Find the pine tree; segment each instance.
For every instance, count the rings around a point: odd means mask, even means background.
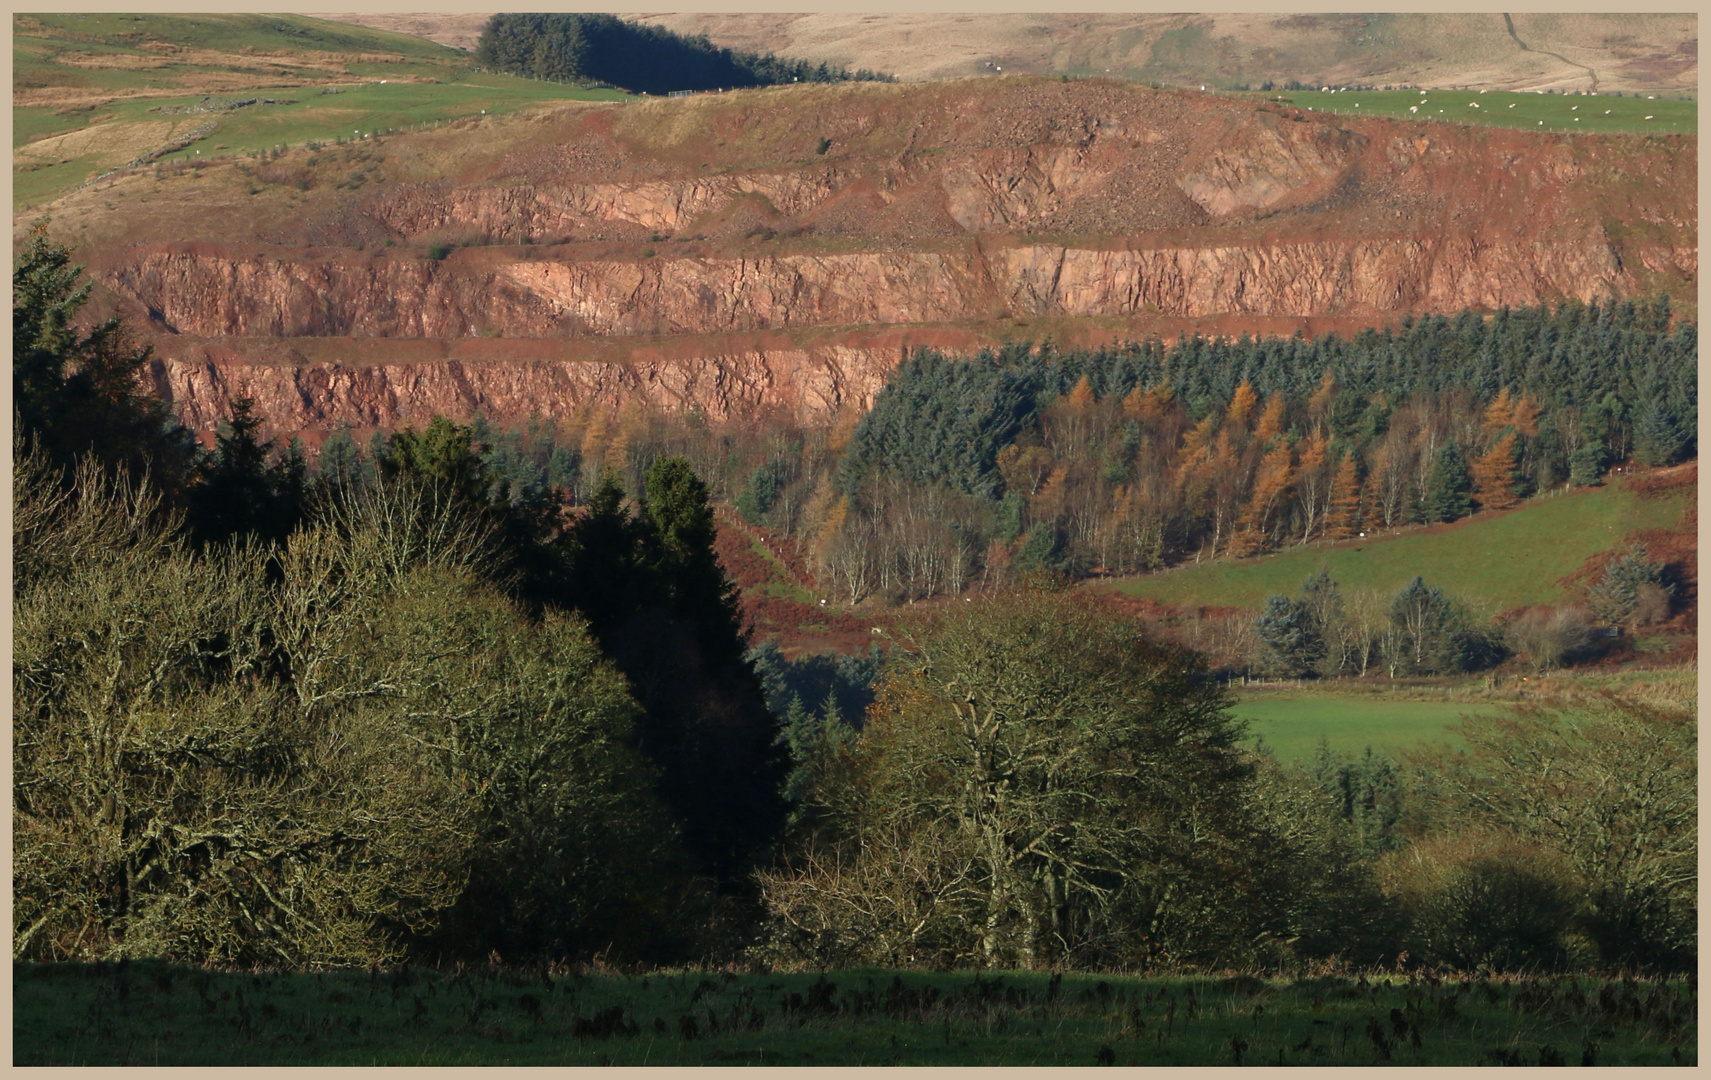
[[[144,389],[144,371],[152,354],[149,346],[136,344],[126,325],[114,316],[83,334],[74,323],[89,298],[92,282],[79,283],[83,267],[71,265],[71,249],[52,243],[47,237],[47,217],[34,222],[13,269],[15,435],[40,447],[59,468],[67,468],[79,457],[92,453],[105,467],[127,471],[133,477],[148,473],[152,485],[174,504],[180,504],[194,475],[198,456],[193,434],[175,421],[166,402]]]
[[[264,421],[253,414],[253,400],[241,397],[231,403],[232,415],[217,433],[215,451],[203,463],[201,481],[192,491],[189,520],[193,535],[202,544],[248,535],[282,542],[300,520],[304,510],[306,467],[300,444],[293,440],[293,447],[278,464],[271,463],[273,442],[257,438]]]
[[[547,485],[554,489],[569,489],[575,484],[579,473],[579,464],[576,452],[568,446],[555,446],[551,453],[547,468]]]
[[[477,425],[460,426],[441,416],[434,416],[424,431],[418,434],[412,426],[396,432],[387,441],[377,464],[382,475],[389,478],[407,476],[433,484],[469,505],[486,506],[495,479],[485,459],[487,448],[479,439]]]
[[[704,648],[721,662],[730,662],[747,651],[737,590],[715,555],[716,525],[706,485],[694,474],[687,459],[680,457],[657,458],[647,473],[647,490],[641,502],[643,516],[650,527],[649,557],[677,613],[698,627]]]
[[[1651,561],[1646,546],[1634,543],[1624,554],[1608,562],[1600,580],[1586,589],[1588,605],[1594,616],[1610,626],[1626,623],[1639,607],[1642,590],[1655,589],[1662,598],[1665,606],[1674,592],[1674,585],[1665,582],[1664,573],[1667,565],[1661,561]]]
[[[1471,491],[1472,481],[1465,462],[1455,441],[1449,439],[1437,452],[1425,488],[1422,508],[1430,522],[1450,522],[1468,515],[1472,509]]]

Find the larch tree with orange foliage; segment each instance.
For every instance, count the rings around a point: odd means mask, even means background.
[[[1345,451],[1331,484],[1329,512],[1327,518],[1326,535],[1333,539],[1343,539],[1353,536],[1359,528],[1361,505],[1361,485],[1358,468],[1353,451]]]
[[[1045,420],[1050,432],[1050,440],[1058,457],[1071,458],[1079,456],[1092,438],[1095,422],[1096,399],[1087,376],[1083,375],[1070,392],[1051,404],[1045,411]]]
[[[1515,478],[1515,449],[1518,438],[1516,431],[1509,430],[1494,442],[1490,449],[1474,461],[1471,471],[1475,496],[1483,509],[1494,510],[1511,507],[1519,501],[1514,491]]]
[[[1504,387],[1483,412],[1483,429],[1488,436],[1514,424],[1514,402],[1508,388]]]
[[[1273,394],[1267,399],[1266,405],[1254,432],[1255,440],[1262,445],[1269,442],[1283,432],[1286,418],[1286,403],[1285,396],[1281,391]]]
[[[1234,392],[1230,406],[1224,419],[1228,422],[1245,429],[1258,401],[1257,395],[1248,380],[1244,379]]]
[[[1275,521],[1283,507],[1287,506],[1294,479],[1293,456],[1288,444],[1280,443],[1266,454],[1259,467],[1250,498],[1240,519],[1232,551],[1239,555],[1253,554],[1267,549],[1272,544]]]

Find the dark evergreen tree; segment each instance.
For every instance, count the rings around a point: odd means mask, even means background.
[[[567,488],[574,484],[580,472],[578,456],[574,450],[565,446],[555,446],[551,452],[547,469],[547,485],[551,488],[558,489]]]
[[[62,470],[84,454],[92,454],[110,469],[122,469],[135,477],[147,472],[153,485],[171,502],[180,504],[194,475],[197,452],[193,434],[176,423],[164,401],[147,391],[144,379],[152,350],[135,344],[121,320],[114,317],[86,331],[79,329],[76,318],[87,302],[93,284],[81,281],[82,267],[71,264],[71,250],[48,240],[46,218],[36,221],[14,265],[14,436],[37,446]]]
[[[760,681],[750,663],[735,590],[714,555],[715,526],[706,488],[683,458],[664,457],[650,467],[640,514],[633,516],[623,507],[624,493],[614,477],[604,477],[584,514],[566,530],[561,546],[566,562],[563,596],[588,617],[596,634],[629,680],[644,713],[637,726],[640,747],[661,767],[661,794],[682,828],[685,848],[703,870],[736,895],[749,893],[748,873],[775,840],[784,820],[782,789],[786,765],[778,740],[778,723],[767,709]]]
[[[1038,522],[1030,529],[1017,550],[1013,564],[1018,571],[1024,573],[1044,573],[1052,575],[1067,573],[1071,566],[1071,562],[1065,550],[1064,538],[1060,529],[1048,522]]]
[[[1607,563],[1600,579],[1586,589],[1588,606],[1596,618],[1609,625],[1619,625],[1628,621],[1640,606],[1642,595],[1647,589],[1654,590],[1664,608],[1675,591],[1674,584],[1666,580],[1667,565],[1663,562],[1650,560],[1647,548],[1642,544],[1634,544],[1626,552]]]
[[[1270,673],[1292,677],[1313,673],[1324,654],[1324,641],[1307,604],[1283,595],[1274,595],[1267,598],[1265,608],[1255,620],[1255,632],[1262,648],[1262,665]]]
[[[1570,482],[1577,486],[1594,486],[1602,483],[1602,475],[1606,460],[1606,450],[1602,441],[1595,438],[1587,441],[1570,455]]]
[[[1654,399],[1649,401],[1640,409],[1634,428],[1634,457],[1641,464],[1651,466],[1669,465],[1678,460],[1687,441],[1667,402]]]
[[[1402,775],[1394,762],[1367,747],[1360,759],[1333,753],[1325,739],[1321,738],[1310,767],[1310,773],[1332,799],[1337,815],[1351,827],[1359,846],[1367,855],[1375,857],[1401,846],[1404,839],[1401,829],[1403,813]]]
[[[351,435],[351,429],[349,423],[341,423],[329,436],[322,446],[316,460],[316,471],[319,482],[337,489],[352,489],[361,482],[363,460]]]
[[[252,413],[253,402],[245,397],[232,401],[232,415],[217,431],[215,448],[202,465],[200,481],[191,493],[189,521],[193,537],[204,544],[251,536],[272,543],[281,543],[304,517],[307,491],[306,464],[297,440],[279,460],[275,462],[272,441],[257,437],[264,421]]]
[[[1445,443],[1436,454],[1423,494],[1422,505],[1428,521],[1449,522],[1468,515],[1472,510],[1472,479],[1465,461],[1456,443],[1452,440]]]
[[[478,441],[476,428],[459,426],[443,417],[435,416],[421,434],[408,427],[391,435],[377,461],[381,475],[388,478],[405,477],[435,485],[470,504],[487,505],[496,478],[492,476],[484,459],[486,445]]]
[[[559,13],[551,14],[495,14],[484,27],[475,56],[483,64],[500,71],[547,80],[584,83],[602,82],[636,92],[663,94],[671,91],[725,89],[811,81],[886,80],[890,77],[862,70],[852,73],[847,70],[715,46],[703,36],[685,36],[657,26],[628,22],[609,14]]]
[[[738,496],[736,506],[739,513],[749,522],[761,524],[781,489],[788,483],[789,478],[787,468],[784,463],[776,459],[769,459],[754,470],[743,490]]]

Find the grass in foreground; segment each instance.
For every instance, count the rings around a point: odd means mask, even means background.
[[[491,971],[439,971],[232,974],[148,961],[120,965],[14,963],[14,1065],[431,1065],[512,1064],[1049,1065],[1264,1065],[1695,1064],[1697,992],[1690,981],[1510,978],[1320,977],[1293,981],[1234,978],[844,971],[818,975],[681,971],[636,975]]]
[[[1563,600],[1563,579],[1581,568],[1590,556],[1617,548],[1628,533],[1675,527],[1688,503],[1684,495],[1647,499],[1616,483],[1534,500],[1511,512],[1478,515],[1447,526],[1326,546],[1296,548],[1264,557],[1191,566],[1119,582],[1112,586],[1127,594],[1165,602],[1261,609],[1268,595],[1295,595],[1303,578],[1325,565],[1345,595],[1355,590],[1377,589],[1388,598],[1416,575],[1469,602],[1496,610]]]

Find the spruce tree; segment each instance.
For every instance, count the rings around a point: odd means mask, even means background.
[[[1472,509],[1471,489],[1472,481],[1468,468],[1456,443],[1450,439],[1437,453],[1425,488],[1423,508],[1430,522],[1450,522],[1468,515]]]
[[[316,460],[318,478],[322,484],[341,489],[348,489],[357,485],[361,480],[362,460],[352,436],[349,423],[341,423],[329,436],[322,446]]]
[[[48,239],[46,217],[35,222],[13,269],[14,333],[14,434],[39,446],[62,471],[84,454],[91,454],[108,469],[122,469],[134,477],[146,473],[168,502],[181,505],[198,457],[194,435],[175,421],[166,402],[144,389],[143,375],[152,350],[136,343],[121,320],[112,317],[84,333],[75,323],[90,295],[92,284],[82,278],[82,267],[71,264],[71,250]]]
[[[1267,597],[1265,608],[1255,621],[1254,629],[1261,646],[1261,664],[1269,673],[1292,677],[1312,673],[1324,652],[1324,642],[1319,634],[1307,604],[1281,595]]]
[[[1607,455],[1606,447],[1600,439],[1589,439],[1570,455],[1570,482],[1576,486],[1596,486],[1602,483],[1601,478]]]
[[[1666,404],[1654,400],[1647,403],[1640,411],[1634,427],[1634,457],[1641,465],[1660,466],[1675,463],[1686,440],[1679,425]]]

